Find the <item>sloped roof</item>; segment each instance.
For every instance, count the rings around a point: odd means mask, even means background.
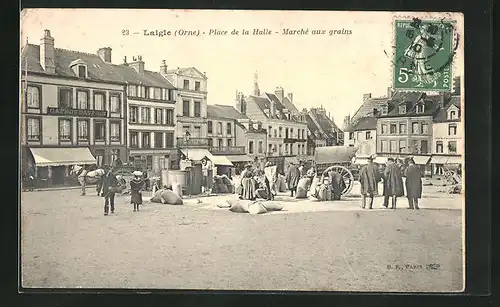
[[[314,138],[319,138],[321,137],[321,133],[311,117],[310,114],[306,114],[306,120],[308,129],[311,131],[311,136]]]
[[[286,108],[291,112],[299,112],[299,111],[293,103],[287,98],[289,97],[284,97],[282,103],[285,107]]]
[[[252,126],[254,125],[249,125],[249,126],[248,130],[244,125],[237,121],[236,120],[236,125],[243,129],[246,133],[255,133],[266,134],[267,136],[267,130],[263,128],[259,129],[256,129]]]
[[[62,77],[77,77],[70,66],[80,63],[85,63],[87,66],[88,79],[96,81],[112,82],[117,83],[123,83],[142,84],[146,86],[152,86],[173,89],[175,88],[169,81],[162,77],[159,73],[145,70],[144,74],[140,74],[133,68],[129,66],[112,64],[104,62],[98,54],[93,54],[77,51],[62,49],[58,48],[54,48],[55,70],[56,75]],[[22,52],[21,59],[22,68],[27,67],[28,72],[41,73],[46,73],[40,63],[40,45],[27,44]]]
[[[452,96],[446,105],[441,109],[440,109],[434,117],[434,122],[456,122],[460,121],[460,117],[457,117],[459,118],[453,120],[449,120],[447,117],[447,111],[450,106],[453,105],[457,107],[460,114],[461,106],[460,96]]]
[[[187,67],[183,68],[167,70],[167,74],[176,74],[177,72],[181,75],[183,75],[190,71],[190,70],[194,70],[201,76],[205,79],[207,79],[207,78],[204,73],[200,72],[196,67]]]
[[[368,116],[370,117],[365,117],[361,118],[356,122],[350,125],[345,131],[347,132],[351,132],[365,130],[375,130],[377,125],[377,118],[373,116]]]
[[[396,93],[391,100],[389,104],[390,107],[387,115],[378,117],[388,117],[411,116],[416,116],[435,115],[438,110],[439,112],[439,100],[442,98],[438,95],[427,96],[425,93],[412,92],[407,93],[402,93],[398,95],[400,93]],[[407,102],[407,109],[405,114],[400,114],[397,106],[402,102]],[[416,105],[420,103],[425,103],[424,113],[416,113]]]
[[[327,137],[332,138],[336,138],[336,134],[341,131],[336,125],[324,112],[324,110],[320,111],[319,110],[315,108],[311,108],[310,110],[312,114],[316,120],[321,129],[325,133]]]
[[[361,118],[368,116],[372,116],[373,114],[373,109],[377,109],[381,107],[383,105],[387,103],[388,99],[386,98],[370,98],[366,100],[363,103],[354,114],[351,118],[351,123],[354,123]]]
[[[207,105],[207,117],[224,118],[236,120],[239,119],[248,119],[247,115],[242,114],[236,110],[233,106],[215,104],[217,105]]]

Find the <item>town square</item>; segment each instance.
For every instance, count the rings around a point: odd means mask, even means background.
[[[82,23],[82,16],[93,16],[94,25],[88,27],[89,34],[108,25],[106,18],[82,12],[34,10],[26,14],[21,43],[20,143],[21,187],[20,218],[21,284],[22,288],[254,290],[424,292],[459,292],[464,288],[464,96],[462,52],[458,38],[462,19],[405,18],[392,22],[390,14],[373,21],[367,12],[355,16],[359,22],[320,28],[319,14],[306,13],[312,34],[286,35],[271,23],[252,28],[252,19],[239,12],[165,12],[174,19],[165,22],[158,12],[137,13],[121,12],[122,20],[153,21],[151,31],[134,29],[130,24],[111,26],[119,36],[87,41],[76,27],[60,28],[55,21]],[[302,43],[305,38],[328,45],[337,40],[364,54],[360,55],[343,48],[335,58],[326,50]],[[363,47],[368,41],[386,47],[394,41],[394,59],[387,59],[387,54]],[[239,43],[229,43],[239,32],[226,26],[230,22],[243,24]],[[187,16],[199,22],[199,28],[189,26],[190,35],[181,34],[182,24],[189,24]],[[380,41],[363,30],[373,28],[386,34]],[[35,16],[45,21],[43,25],[28,21]],[[270,53],[263,53],[260,43],[264,41]],[[290,22],[279,25],[284,29],[293,29]],[[186,50],[205,50],[195,56]],[[283,18],[278,11],[268,15]]]

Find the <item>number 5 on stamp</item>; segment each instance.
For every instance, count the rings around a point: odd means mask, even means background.
[[[395,89],[405,90],[426,91],[451,91],[452,85],[452,63],[455,52],[454,43],[454,29],[452,21],[436,20],[424,20],[415,19],[411,20],[396,20],[394,32],[395,46],[393,65],[393,85]]]

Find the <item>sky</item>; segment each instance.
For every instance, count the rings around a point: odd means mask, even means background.
[[[247,95],[252,94],[254,75],[257,71],[260,92],[273,92],[278,85],[287,93],[293,93],[294,104],[300,109],[323,106],[338,125],[342,126],[344,117],[349,114],[353,115],[362,103],[363,93],[372,93],[373,97],[385,95],[391,83],[391,59],[387,55],[392,53],[393,13],[384,12],[226,11],[159,10],[49,9],[32,9],[21,12],[21,43],[39,44],[45,28],[50,31],[55,40],[55,47],[91,53],[95,53],[100,47],[112,47],[112,63],[121,64],[125,55],[130,63],[133,56],[141,55],[147,70],[159,71],[161,61],[165,60],[170,69],[178,67],[194,67],[207,74],[208,104],[234,105],[235,94],[237,90]],[[191,31],[199,30],[200,36],[143,36],[144,30]],[[309,29],[308,35],[282,35],[283,29]],[[271,29],[272,35],[252,35],[253,29]],[[208,35],[210,30],[228,31],[228,35]],[[330,34],[330,29],[342,32],[351,31],[351,34]],[[312,30],[325,30],[325,34],[312,35]],[[242,29],[250,30],[250,35],[241,35]],[[233,30],[238,30],[240,35],[230,35]],[[123,35],[127,29],[130,35]]]

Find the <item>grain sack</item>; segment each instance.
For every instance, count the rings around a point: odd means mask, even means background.
[[[267,197],[267,193],[266,189],[260,188],[256,190],[256,197],[266,199]]]
[[[320,182],[320,178],[318,177],[314,177],[309,188],[309,192],[311,196],[312,195],[316,194],[318,186]]]
[[[227,187],[224,183],[221,182],[216,185],[217,187],[217,189],[218,193],[222,193],[224,194],[229,193],[229,189]]]
[[[163,198],[161,196],[164,190],[162,189],[160,189],[154,193],[153,197],[150,198],[150,201],[156,203],[163,203]]]
[[[163,199],[163,203],[169,204],[172,205],[182,205],[183,203],[183,202],[182,198],[170,190],[163,190],[163,192],[161,194],[161,198]]]
[[[173,182],[172,185],[172,191],[177,195],[182,198],[182,189],[180,183],[176,182]]]
[[[283,204],[279,203],[280,202],[270,201],[265,201],[267,202],[262,202],[262,204],[267,211],[279,211],[283,209]]]
[[[316,198],[317,198],[322,201],[327,200],[327,191],[329,190],[325,184],[321,184],[318,188],[317,194]]]
[[[311,180],[310,178],[303,178],[299,180],[297,188],[296,198],[307,198],[307,194]]]
[[[240,213],[248,213],[249,205],[255,201],[245,200],[238,200],[231,204],[230,211]]]
[[[227,200],[223,203],[221,203],[217,204],[217,207],[222,208],[231,208],[231,206],[232,206],[230,201]]]
[[[255,202],[251,204],[250,203],[248,210],[249,213],[252,214],[260,214],[267,213],[267,211],[265,207],[259,202]]]
[[[232,184],[231,180],[226,176],[228,175],[222,175],[221,177],[222,181],[226,186],[228,185],[232,185]]]

